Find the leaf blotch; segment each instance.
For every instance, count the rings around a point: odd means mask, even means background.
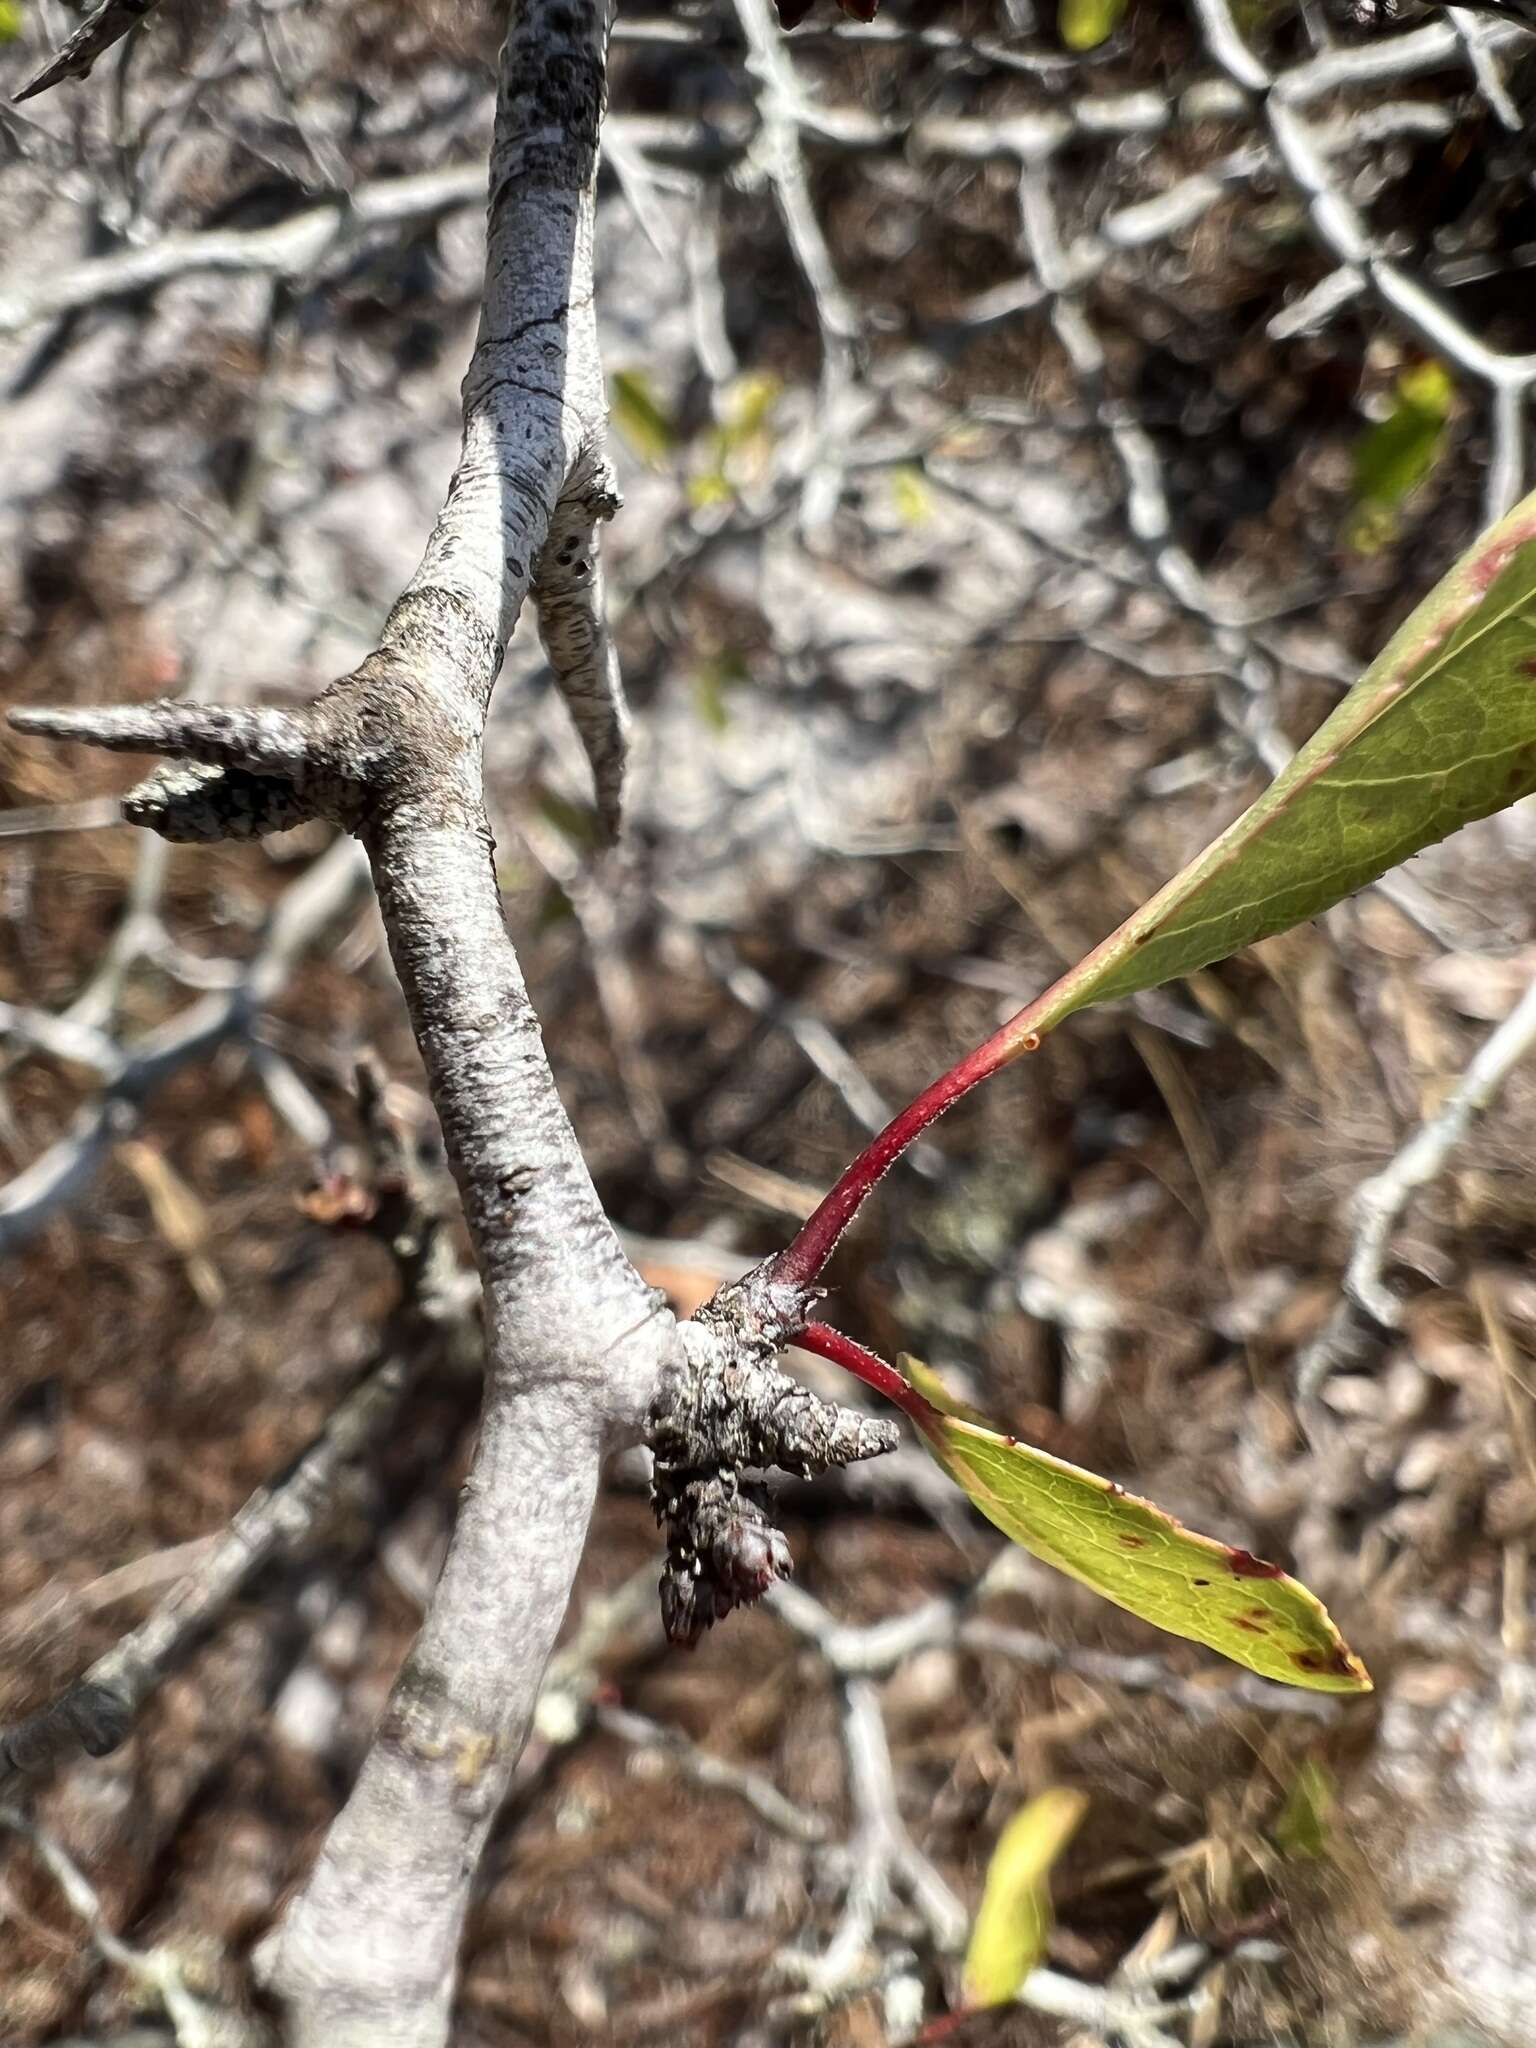
[[[1517,525],[1514,530],[1500,536],[1499,540],[1469,566],[1469,581],[1478,594],[1484,594],[1504,571],[1521,548],[1536,537],[1536,520]]]
[[[1265,1635],[1269,1632],[1265,1627],[1251,1620],[1246,1616],[1237,1616],[1232,1618],[1232,1625],[1237,1628],[1249,1633],[1257,1635]]]
[[[1227,1559],[1233,1575],[1241,1578],[1274,1579],[1284,1576],[1279,1566],[1257,1557],[1245,1549],[1234,1547],[1227,1550]]]
[[[1296,1668],[1311,1674],[1327,1674],[1349,1679],[1358,1678],[1360,1674],[1355,1661],[1341,1645],[1329,1653],[1306,1651],[1293,1653],[1292,1661]]]

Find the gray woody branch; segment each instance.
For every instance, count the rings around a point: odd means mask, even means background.
[[[479,335],[466,379],[461,457],[420,567],[388,616],[378,649],[307,707],[280,710],[184,704],[12,714],[20,730],[170,757],[126,802],[127,816],[176,840],[253,836],[316,817],[338,822],[362,840],[481,1272],[486,1326],[486,1389],[479,1440],[443,1573],[354,1788],[308,1879],[258,1959],[299,2048],[436,2048],[448,2038],[456,1951],[480,1852],[524,1739],[585,1540],[605,1451],[650,1434],[669,1549],[663,1599],[673,1634],[689,1638],[788,1570],[787,1553],[741,1467],[779,1465],[807,1472],[892,1447],[894,1427],[825,1408],[774,1369],[776,1351],[804,1318],[805,1303],[748,1277],[684,1327],[642,1281],[603,1214],[559,1098],[502,913],[482,784],[483,725],[508,638],[530,591],[554,669],[590,757],[604,823],[617,825],[625,720],[601,602],[596,530],[615,509],[592,289],[594,199],[608,22],[605,0],[520,0],[502,54],[491,161],[486,279]]]
[[[18,104],[69,78],[86,79],[98,58],[140,24],[158,4],[158,0],[101,0],[42,68],[33,75],[13,97]]]

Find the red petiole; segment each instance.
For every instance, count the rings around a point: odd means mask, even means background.
[[[900,1373],[874,1353],[836,1329],[817,1321],[805,1325],[794,1339],[796,1345],[841,1367],[899,1407],[919,1427],[931,1424],[939,1412]]]
[[[770,1263],[773,1280],[799,1286],[811,1286],[819,1278],[840,1238],[875,1185],[923,1132],[957,1101],[1020,1054],[1038,1047],[1039,1035],[1029,1027],[1030,1015],[1045,1002],[1044,996],[1017,1015],[920,1094],[888,1124],[845,1171],[790,1244]]]

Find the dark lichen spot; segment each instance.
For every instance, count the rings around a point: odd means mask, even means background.
[[[1257,1557],[1245,1549],[1234,1547],[1227,1550],[1227,1560],[1234,1576],[1246,1578],[1273,1579],[1284,1576],[1279,1566]]]

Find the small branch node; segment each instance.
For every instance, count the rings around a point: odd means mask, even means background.
[[[831,1404],[777,1369],[773,1360],[802,1324],[813,1290],[789,1290],[773,1282],[769,1268],[761,1267],[721,1289],[682,1330],[687,1366],[666,1376],[651,1412],[648,1436],[655,1459],[653,1506],[667,1537],[667,1560],[660,1587],[664,1621],[670,1640],[691,1644],[735,1607],[751,1604],[793,1571],[788,1545],[770,1519],[766,1494],[742,1477],[746,1471],[778,1468],[806,1478],[895,1449],[900,1437],[896,1423]]]

